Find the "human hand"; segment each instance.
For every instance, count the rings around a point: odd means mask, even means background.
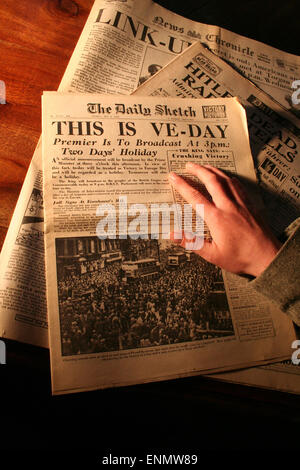
[[[212,241],[204,240],[202,248],[194,251],[208,261],[230,272],[238,274],[249,274],[257,277],[266,269],[282,245],[271,232],[252,207],[244,188],[237,178],[231,178],[220,170],[208,165],[202,166],[192,163],[188,163],[185,168],[204,184],[213,201],[210,201],[199,191],[191,186],[181,177],[173,173],[169,173],[169,181],[187,202],[196,210],[196,205],[203,204],[204,208],[204,218],[212,237]],[[189,246],[190,242],[183,232],[181,239],[176,232],[176,238],[173,233],[170,239],[183,247]]]

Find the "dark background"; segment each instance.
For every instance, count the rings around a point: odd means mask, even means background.
[[[155,448],[161,452],[175,450],[182,453],[191,448],[202,457],[202,461],[208,450],[299,450],[300,402],[299,397],[284,393],[225,383],[207,378],[199,377],[100,391],[55,397],[51,397],[50,384],[49,356],[46,350],[7,341],[7,366],[0,366],[0,397],[1,449],[40,449],[49,451],[48,456],[57,450],[69,451],[69,462],[75,460],[80,452],[88,458],[94,449],[98,456],[112,454],[132,455]],[[299,1],[253,0],[237,1],[162,1],[156,2],[186,17],[206,23],[215,24],[289,52],[299,54],[299,22],[300,8]],[[215,452],[211,457],[212,464],[217,458]],[[222,460],[227,457],[221,452]]]
[[[300,55],[300,42],[299,38],[300,24],[300,4],[299,0],[226,0],[222,1],[218,0],[185,0],[179,1],[161,0],[157,0],[156,3],[183,16],[203,23],[212,24],[223,27],[241,35],[249,37],[290,53]]]

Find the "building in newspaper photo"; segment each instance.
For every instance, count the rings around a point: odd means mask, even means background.
[[[62,355],[72,355],[105,352],[179,343],[234,335],[234,330],[225,292],[221,270],[206,262],[193,252],[188,252],[165,240],[129,239],[101,240],[96,237],[56,238],[56,250],[59,306],[62,348]]]

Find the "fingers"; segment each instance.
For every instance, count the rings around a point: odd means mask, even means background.
[[[185,232],[172,232],[170,235],[170,240],[180,246],[187,250],[192,251],[199,255],[207,261],[213,263],[215,263],[217,259],[217,248],[214,242],[206,240],[202,237],[193,236],[188,234]]]
[[[220,176],[229,186],[233,197],[240,205],[245,206],[252,207],[252,202],[247,192],[245,187],[236,176],[228,177],[224,172],[217,168],[213,167],[209,165],[205,165],[205,167],[215,174]]]
[[[230,180],[230,177],[225,173],[221,170],[220,169],[213,166],[207,164],[202,166],[203,165],[193,164],[196,166],[201,168],[202,167],[203,167],[209,170],[214,173],[219,175],[221,177],[227,180]],[[190,163],[190,162],[186,164],[189,165]]]
[[[187,183],[182,177],[173,173],[169,173],[169,180],[173,186],[189,204],[191,204],[195,211],[197,212],[197,205],[203,205],[205,213],[205,218],[209,218],[210,214],[214,209],[214,204],[207,200],[207,198],[200,192]]]
[[[236,195],[236,199],[248,207],[252,209],[257,211],[255,205],[254,207],[254,202],[249,196],[249,194],[246,189],[244,185],[240,182],[238,178],[234,177],[233,176],[232,181]]]
[[[233,195],[231,191],[231,179],[224,173],[220,170],[216,168],[206,165],[207,166],[202,166],[192,163],[187,163],[186,167],[189,172],[195,176],[197,176],[200,180],[206,187],[211,196],[216,207],[222,209],[230,209],[234,204],[234,199]]]

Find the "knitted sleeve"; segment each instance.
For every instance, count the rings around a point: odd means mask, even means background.
[[[249,283],[254,289],[275,302],[283,312],[287,314],[296,324],[300,326],[300,217],[287,228],[286,232],[289,237],[283,245],[269,266],[264,270],[262,274]]]

